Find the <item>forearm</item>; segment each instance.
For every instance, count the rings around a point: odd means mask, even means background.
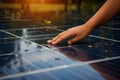
[[[89,28],[93,29],[99,26],[99,25],[103,25],[102,24],[110,19],[119,13],[120,13],[120,0],[107,0],[103,6],[97,11],[95,15],[88,20],[85,24],[88,26],[89,26]]]

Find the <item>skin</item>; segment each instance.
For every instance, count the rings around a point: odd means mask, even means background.
[[[82,25],[71,28],[70,28],[67,30],[59,34],[51,40],[46,41],[50,44],[53,44],[54,45],[59,43],[66,39],[70,38],[70,40],[68,40],[68,44],[72,44],[84,38],[89,35],[89,34],[94,28],[98,27],[113,17],[119,13],[120,13],[120,0],[107,0],[101,8],[90,18],[87,22]]]

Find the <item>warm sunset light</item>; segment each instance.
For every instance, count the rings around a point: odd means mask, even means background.
[[[28,9],[32,12],[41,11],[55,11],[64,10],[65,2],[64,0],[29,0],[31,1],[27,0],[22,0],[22,4],[25,4],[23,5],[25,9],[26,8]],[[67,1],[68,0],[66,0],[66,1]],[[25,6],[26,4],[26,7]]]
[[[56,4],[57,2],[57,4],[61,3],[59,4],[66,2],[68,0],[30,0],[30,2],[35,3],[49,3]]]
[[[49,11],[63,11],[67,9],[67,8],[73,10],[77,9],[76,8],[75,3],[71,3],[76,1],[68,0],[2,0],[4,1],[1,1],[5,3],[0,3],[0,7],[3,8],[10,8],[21,9],[26,12],[29,12],[27,11],[32,12],[41,12],[46,11],[44,12]]]
[[[64,18],[63,16],[65,15],[61,15],[61,13],[66,12],[71,13],[75,11],[80,11],[81,8],[81,10],[85,11],[87,10],[84,10],[88,7],[85,6],[88,6],[87,2],[86,2],[83,0],[0,0],[0,9],[4,9],[4,11],[3,11],[6,16],[9,16],[6,18],[12,18],[10,19],[19,18],[25,18],[26,16],[33,17],[37,17],[37,19],[40,19],[40,17],[44,18],[43,17],[47,18],[52,16],[50,15],[53,15],[52,18],[55,17],[55,18],[57,17],[61,17],[59,16],[55,16],[59,14]],[[83,8],[84,7],[86,8],[83,10]],[[50,23],[52,22],[48,22],[46,23]],[[95,7],[94,9],[96,9]],[[94,8],[94,5],[93,6]]]

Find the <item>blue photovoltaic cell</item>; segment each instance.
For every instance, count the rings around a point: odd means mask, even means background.
[[[53,29],[46,27],[47,28],[25,29],[27,30],[21,29],[12,29],[2,30],[1,33],[0,50],[0,75],[0,79],[7,80],[11,79],[14,80],[21,80],[25,79],[30,80],[49,80],[47,79],[56,80],[120,80],[119,76],[120,70],[119,72],[120,65],[119,60],[120,56],[119,52],[120,52],[119,40],[115,41],[114,40],[115,38],[111,39],[113,40],[104,39],[96,37],[92,37],[90,36],[84,40],[76,43],[73,45],[67,45],[67,42],[65,41],[62,43],[58,45],[51,45],[46,43],[46,41],[52,38],[60,32],[60,29]],[[5,37],[3,35],[4,33]]]

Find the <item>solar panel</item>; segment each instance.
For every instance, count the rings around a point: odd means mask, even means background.
[[[119,28],[115,28],[102,26],[102,27],[93,31],[88,37],[83,40],[78,42],[73,45],[67,45],[67,42],[65,41],[58,45],[51,45],[46,43],[46,41],[52,38],[65,29],[64,26],[58,26],[58,28],[54,27],[55,28],[49,27],[44,27],[40,26],[42,27],[33,28],[5,29],[1,29],[0,32],[0,80],[119,80],[120,69],[120,35],[119,37],[120,32]]]

